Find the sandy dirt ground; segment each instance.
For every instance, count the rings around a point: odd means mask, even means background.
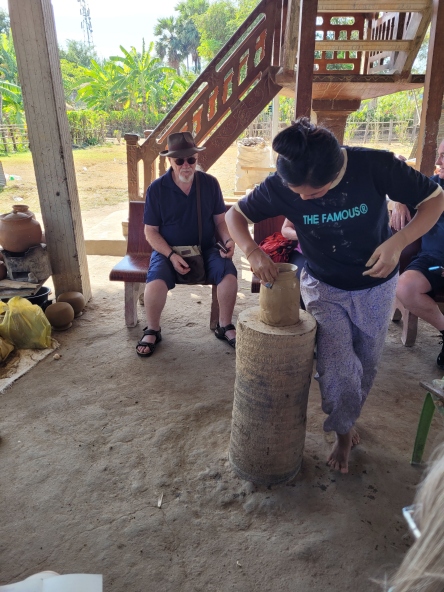
[[[318,385],[313,379],[310,391],[306,440],[302,470],[290,484],[268,488],[240,480],[229,467],[228,452],[235,371],[235,352],[209,332],[210,287],[179,287],[170,293],[162,321],[163,341],[151,359],[137,358],[134,349],[144,323],[127,330],[123,317],[123,284],[108,282],[108,275],[117,258],[95,256],[88,259],[94,297],[69,331],[54,334],[60,343],[61,360],[48,356],[0,397],[0,465],[2,473],[0,503],[0,584],[20,580],[45,568],[62,573],[82,572],[103,574],[105,592],[295,592],[339,592],[382,589],[373,582],[396,567],[412,542],[400,509],[411,503],[423,470],[409,465],[416,428],[424,394],[418,382],[443,376],[434,363],[439,349],[437,333],[421,321],[415,347],[405,348],[400,341],[401,326],[391,322],[380,370],[358,426],[363,441],[352,453],[349,475],[340,475],[327,468],[325,461],[332,444],[332,436],[323,434]],[[238,252],[239,293],[234,315],[257,303],[257,295],[250,294],[248,266]],[[434,418],[425,457],[442,437],[442,421]],[[219,163],[230,171],[228,158]]]
[[[434,362],[439,348],[436,333],[421,322],[416,346],[407,349],[400,344],[400,326],[392,322],[379,374],[359,423],[363,443],[353,451],[349,475],[338,475],[324,463],[333,439],[323,433],[319,391],[314,380],[310,391],[306,442],[302,471],[290,484],[268,488],[240,480],[231,470],[227,459],[235,373],[235,352],[216,339],[209,329],[210,288],[206,287],[179,287],[170,293],[162,322],[164,339],[151,359],[137,358],[134,347],[144,325],[128,330],[123,322],[123,285],[108,282],[108,273],[117,258],[88,257],[94,297],[69,331],[54,334],[60,343],[61,360],[45,359],[0,396],[1,535],[0,540],[0,583],[14,582],[38,571],[103,573],[105,592],[185,591],[220,592],[285,591],[337,592],[381,589],[370,579],[381,577],[397,565],[412,541],[401,516],[401,508],[411,502],[422,471],[408,464],[424,392],[418,380],[442,377]],[[257,295],[249,294],[248,268],[238,255],[239,293],[235,313],[257,304]],[[442,434],[442,424],[435,419],[425,457]]]

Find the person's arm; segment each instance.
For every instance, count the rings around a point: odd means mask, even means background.
[[[298,239],[295,228],[292,222],[286,218],[284,221],[281,231],[281,233],[286,239],[291,240],[298,240]]]
[[[219,251],[222,258],[227,258],[232,259],[234,254],[235,246],[235,242],[231,237],[228,231],[227,225],[225,219],[226,213],[221,214],[213,215],[213,219],[216,229],[217,233],[221,239],[222,242],[228,250],[228,252]]]
[[[166,257],[168,257],[174,268],[179,274],[184,275],[189,272],[190,269],[188,265],[181,256],[176,253],[174,253],[169,257],[172,250],[172,248],[160,234],[158,226],[144,225],[144,233],[147,240],[153,249]]]
[[[233,206],[226,214],[226,221],[229,233],[236,243],[245,254],[255,275],[264,283],[272,282],[276,279],[278,272],[276,267],[271,258],[263,252],[252,238],[248,228],[248,219]]]
[[[374,252],[366,264],[366,266],[371,268],[362,274],[368,276],[385,278],[391,273],[398,263],[401,252],[406,246],[422,236],[435,225],[444,209],[444,193],[441,191],[438,195],[424,201],[418,206],[417,211],[411,222],[379,246]]]

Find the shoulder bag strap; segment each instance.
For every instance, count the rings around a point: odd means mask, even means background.
[[[196,194],[197,208],[198,224],[199,242],[199,246],[201,246],[202,240],[202,216],[201,205],[200,182],[200,174],[201,173],[197,172],[195,173],[196,179]]]

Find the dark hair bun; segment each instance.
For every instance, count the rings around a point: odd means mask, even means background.
[[[274,139],[272,144],[273,150],[288,160],[297,160],[305,156],[308,145],[308,135],[316,129],[314,125],[310,122],[308,118],[300,118],[289,127],[280,132]]]

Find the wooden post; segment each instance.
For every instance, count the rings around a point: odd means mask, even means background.
[[[297,118],[304,116],[310,118],[311,113],[312,91],[314,63],[315,39],[316,20],[317,14],[318,0],[301,0],[300,4],[299,39],[298,55],[296,77],[295,102],[295,113]]]
[[[144,178],[144,183],[143,196],[145,197],[147,189],[152,182],[152,181],[156,179],[156,160],[148,161],[150,160],[143,158]],[[154,130],[153,129],[144,130],[144,135],[145,139],[149,138],[151,134]]]
[[[140,200],[139,191],[138,163],[139,157],[139,144],[138,146],[139,136],[136,134],[125,134],[124,137],[127,147],[127,164],[128,186],[128,196],[130,201],[136,201]]]
[[[277,95],[272,102],[272,109],[271,142],[274,138],[279,132],[280,113],[279,106],[279,96]],[[274,163],[276,160],[277,154],[272,150],[272,156]]]
[[[432,17],[426,74],[422,107],[420,128],[418,136],[417,169],[427,176],[433,175],[436,156],[438,128],[444,91],[444,2],[437,0],[433,0]]]
[[[360,100],[355,99],[351,100],[341,100],[313,99],[313,109],[317,116],[317,124],[330,129],[334,134],[340,144],[343,144],[346,123],[349,114],[359,109],[360,105]]]
[[[295,49],[298,45],[300,6],[300,0],[288,0],[287,16],[286,21],[283,52],[282,65],[283,72],[288,71],[293,75],[294,74],[294,70],[296,58]]]
[[[394,120],[390,119],[389,124],[389,125],[388,144],[390,145],[392,141],[393,133],[393,121]]]
[[[41,209],[56,295],[66,291],[81,291],[87,301],[91,298],[91,293],[79,200],[63,89],[53,11],[50,0],[9,0],[9,13],[27,121],[30,144],[35,171]]]

